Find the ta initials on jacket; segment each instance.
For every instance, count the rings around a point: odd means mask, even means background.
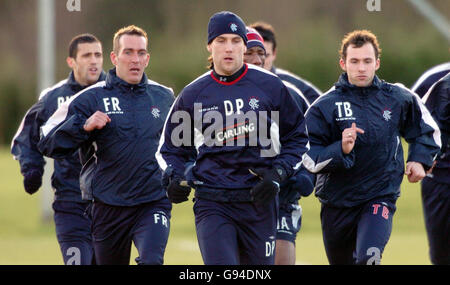
[[[353,112],[351,108],[351,104],[348,102],[335,102],[335,104],[337,108],[338,118],[336,118],[336,121],[351,120],[355,120],[355,118],[353,116]]]
[[[123,114],[123,112],[120,107],[119,104],[120,103],[118,98],[114,97],[110,97],[112,98],[103,98],[103,101],[106,115],[107,114]]]
[[[290,229],[286,219],[286,217],[282,217],[281,221],[281,225],[279,221],[277,221],[277,230],[285,230],[289,231]]]

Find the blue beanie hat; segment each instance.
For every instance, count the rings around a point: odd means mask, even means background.
[[[244,22],[240,17],[233,13],[228,11],[223,11],[215,14],[210,18],[208,25],[208,44],[212,42],[215,38],[223,34],[236,34],[242,37],[244,41],[245,45],[247,45],[246,27]]]

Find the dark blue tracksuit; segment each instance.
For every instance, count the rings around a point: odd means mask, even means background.
[[[446,265],[450,265],[450,166],[450,143],[449,139],[450,135],[450,73],[446,73],[448,74],[436,83],[431,88],[422,99],[441,130],[442,149],[440,154],[438,155],[437,162],[431,174],[427,175],[422,181],[422,198],[425,221],[430,250],[430,257],[433,264]]]
[[[83,166],[80,183],[84,197],[93,199],[93,233],[96,261],[100,264],[128,264],[129,260],[131,241],[134,241],[140,255],[137,261],[140,264],[162,264],[169,231],[169,222],[171,205],[161,184],[161,172],[154,156],[157,149],[165,118],[173,101],[173,90],[147,79],[145,73],[140,84],[131,85],[116,76],[115,69],[111,69],[107,75],[106,81],[94,85],[79,93],[58,109],[41,129],[42,137],[37,147],[45,154],[57,158],[64,157],[81,147],[83,156],[90,158]],[[83,127],[87,119],[97,111],[101,111],[109,116],[111,120],[104,128],[87,133]]]
[[[321,91],[319,90],[312,84],[306,80],[297,76],[297,75],[291,73],[283,69],[276,67],[272,67],[271,71],[277,75],[282,81],[286,81],[292,84],[300,90],[305,96],[307,100],[309,105],[310,105],[321,95]]]
[[[204,74],[185,87],[175,101],[165,126],[164,134],[157,157],[161,167],[166,172],[171,169],[173,177],[184,178],[185,163],[192,157],[196,157],[192,172],[193,179],[192,183],[195,187],[195,203],[194,208],[198,241],[205,264],[273,264],[278,204],[277,198],[265,206],[253,203],[249,190],[260,180],[249,172],[250,168],[281,168],[287,177],[291,176],[300,165],[301,155],[306,149],[307,140],[303,115],[279,78],[261,68],[245,64],[237,73],[229,77],[220,76],[211,71]]]
[[[79,180],[81,168],[80,158],[75,150],[71,155],[64,158],[54,160],[54,171],[51,178],[51,182],[55,197],[53,204],[56,234],[59,242],[65,264],[91,264],[93,260],[93,252],[91,234],[91,216],[86,212],[90,203],[81,200],[80,184]],[[45,162],[42,154],[38,151],[37,146],[39,139],[39,129],[63,102],[67,101],[71,96],[85,88],[76,82],[72,71],[68,78],[41,92],[39,99],[27,112],[12,142],[11,151],[15,159],[19,160],[22,175],[33,169],[37,169],[42,174]],[[102,71],[98,81],[104,80],[105,75]]]
[[[403,152],[400,137],[404,137],[409,144],[408,161],[420,162],[426,170],[430,168],[440,147],[439,131],[435,123],[418,97],[402,86],[390,84],[380,80],[375,76],[372,85],[364,88],[354,86],[348,82],[345,72],[332,89],[317,100],[306,113],[306,121],[310,144],[310,150],[303,156],[303,163],[308,170],[317,174],[316,195],[322,204],[321,217],[324,243],[329,262],[333,264],[378,264],[391,232],[392,216],[395,210],[395,202],[400,193],[400,186],[404,172]],[[347,155],[342,152],[342,133],[345,128],[350,128],[352,123],[364,130],[365,134],[358,134],[354,149]]]
[[[421,99],[427,92],[435,82],[436,82],[443,77],[449,72],[450,72],[450,62],[446,62],[435,66],[429,69],[422,75],[419,78],[413,85],[411,88],[412,91],[419,95]]]

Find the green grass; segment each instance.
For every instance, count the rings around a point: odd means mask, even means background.
[[[42,221],[40,209],[42,196],[41,192],[30,196],[23,189],[18,162],[13,160],[8,148],[2,147],[0,151],[0,179],[1,183],[0,200],[0,265],[33,264],[63,264],[55,234],[54,225],[52,221],[46,223]],[[427,239],[424,225],[419,184],[409,184],[406,179],[402,186],[402,194],[397,203],[397,210],[395,214],[392,234],[384,252],[382,264],[395,264],[416,265],[429,264]],[[171,230],[165,256],[165,264],[188,265],[203,264],[197,243],[191,202],[174,205],[172,213]],[[297,264],[327,265],[327,261],[322,241],[319,214],[320,204],[314,195],[300,200],[303,211],[302,227],[296,242]],[[134,258],[138,255],[134,247],[130,264],[135,264]]]

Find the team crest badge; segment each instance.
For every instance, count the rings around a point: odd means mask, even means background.
[[[384,111],[383,109],[383,117],[385,121],[387,121],[391,120],[391,113],[392,113],[389,109],[385,109]]]
[[[154,118],[159,118],[160,116],[160,112],[159,108],[153,106],[151,109],[151,114],[152,114]]]
[[[258,109],[259,107],[259,100],[255,97],[251,97],[249,100],[249,106],[250,106],[252,110]]]

